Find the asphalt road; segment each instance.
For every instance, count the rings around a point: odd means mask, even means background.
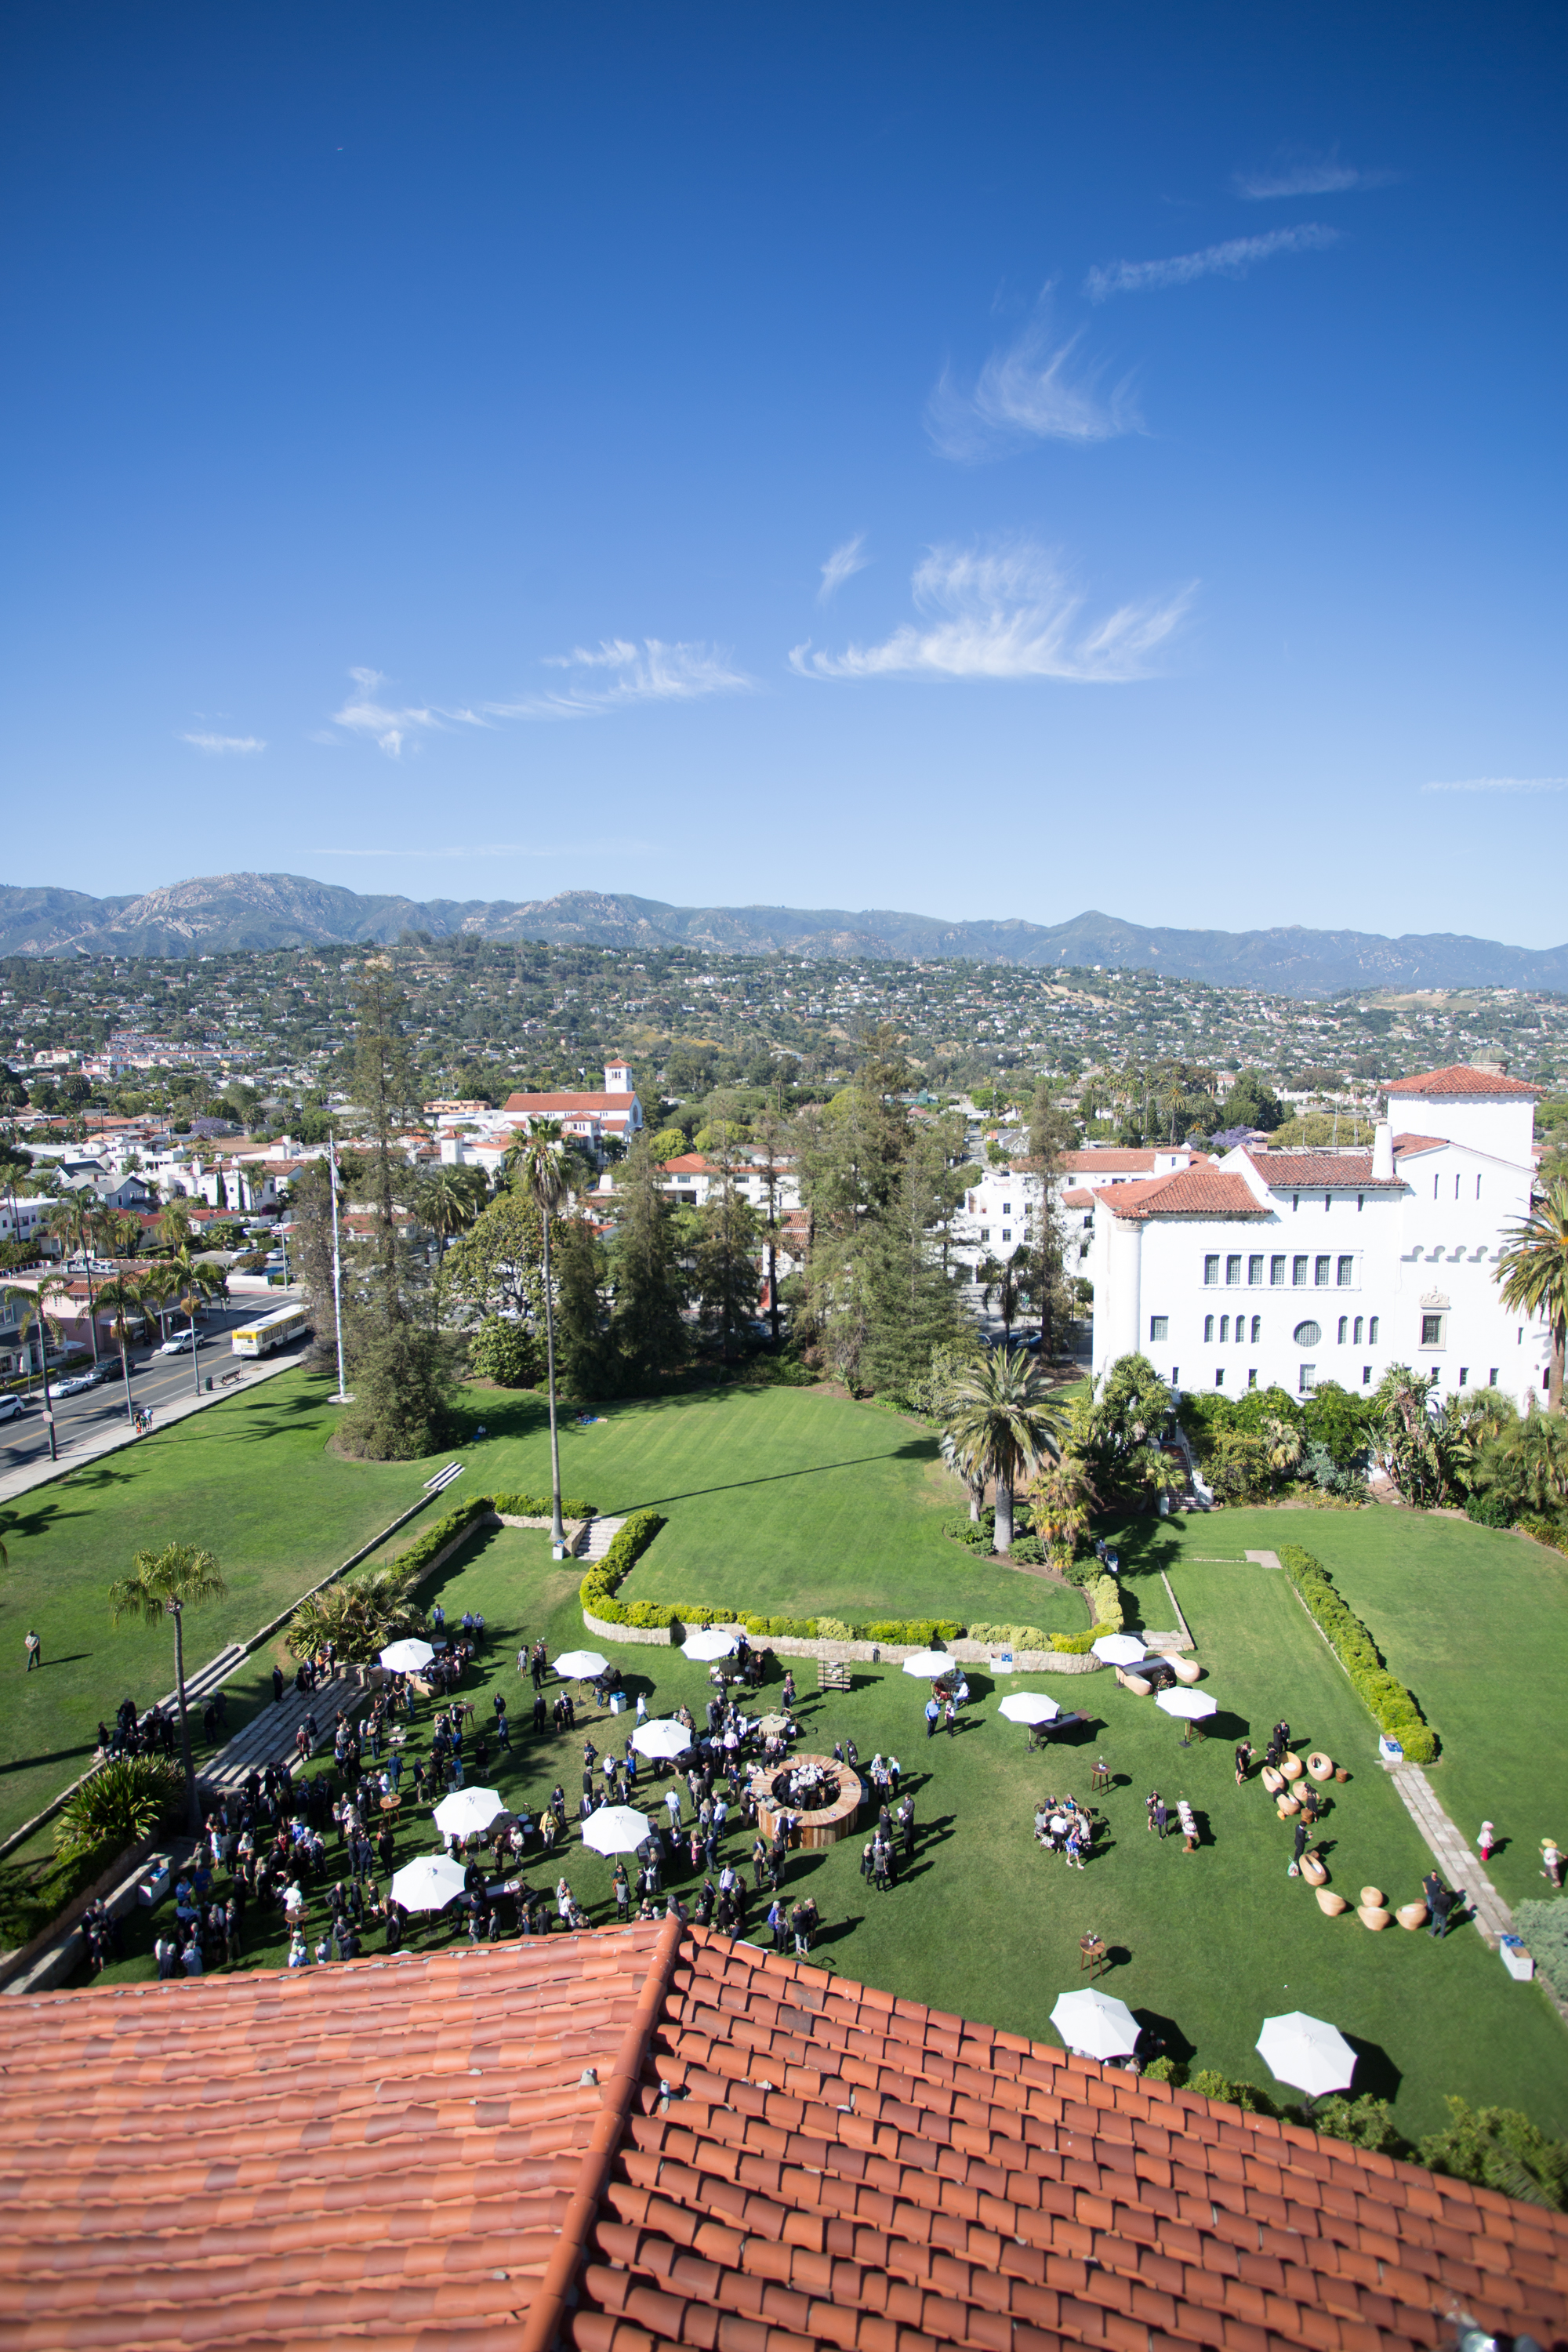
[[[198,1323],[197,1375],[204,1387],[209,1373],[216,1380],[237,1364],[229,1341],[234,1328],[277,1307],[293,1303],[299,1293],[279,1289],[265,1297],[250,1297],[210,1309]],[[113,1378],[99,1388],[75,1397],[55,1401],[57,1443],[61,1461],[87,1437],[100,1434],[109,1423],[126,1423],[125,1390],[116,1350],[112,1358]],[[191,1399],[195,1391],[190,1353],[163,1358],[154,1348],[130,1353],[132,1399],[136,1408],[151,1408],[156,1428],[160,1405]],[[0,1425],[0,1459],[16,1467],[49,1457],[48,1428],[37,1391],[25,1417]],[[186,1328],[183,1318],[175,1316],[170,1326],[172,1333]]]

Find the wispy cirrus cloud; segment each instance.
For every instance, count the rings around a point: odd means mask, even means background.
[[[826,603],[845,581],[868,566],[871,560],[862,552],[866,535],[859,531],[835,549],[821,566],[821,585],[817,593],[818,602]]]
[[[1232,185],[1238,195],[1251,202],[1365,191],[1391,184],[1398,175],[1384,169],[1367,170],[1344,163],[1334,150],[1326,155],[1289,154],[1279,156],[1271,167],[1233,174]]]
[[[1426,782],[1421,788],[1424,793],[1443,793],[1492,794],[1534,794],[1568,791],[1568,777],[1523,778],[1493,776],[1461,780]]]
[[[1059,558],[1031,541],[1016,540],[989,546],[931,548],[913,573],[913,601],[924,620],[904,623],[881,643],[833,653],[801,645],[791,650],[790,664],[802,676],[828,679],[903,677],[949,681],[1049,679],[1088,683],[1127,683],[1149,675],[1151,656],[1177,629],[1194,593],[1190,585],[1172,595],[1123,604],[1096,622],[1086,618],[1084,595],[1072,584]]]
[[[559,690],[483,705],[485,713],[500,718],[531,719],[589,717],[647,703],[688,702],[710,696],[754,691],[756,681],[736,667],[727,649],[699,642],[667,643],[651,637],[642,641],[605,640],[595,648],[577,647],[566,655],[547,657],[543,666],[570,674]]]
[[[1050,439],[1088,445],[1142,429],[1129,377],[1102,391],[1103,367],[1082,352],[1083,330],[1056,342],[1045,320],[1037,320],[1008,348],[992,352],[971,390],[966,390],[945,370],[928,401],[925,424],[931,441],[942,454],[956,460],[974,462],[999,456],[1034,441]]]
[[[1090,268],[1083,288],[1089,299],[1098,304],[1120,294],[1145,292],[1183,286],[1210,276],[1244,277],[1255,265],[1279,255],[1323,249],[1338,241],[1340,232],[1321,223],[1307,223],[1297,226],[1221,242],[1187,254],[1147,261],[1120,260]]]
[[[383,674],[365,667],[349,670],[354,688],[342,708],[332,715],[332,726],[373,740],[388,756],[399,759],[405,748],[416,748],[420,737],[456,726],[482,727],[487,721],[478,713],[468,709],[447,709],[426,705],[392,706],[378,699],[378,691],[387,681]]]
[[[266,749],[265,740],[252,736],[237,737],[198,731],[184,731],[178,739],[209,755],[255,755]]]

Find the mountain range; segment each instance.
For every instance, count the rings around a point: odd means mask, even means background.
[[[329,944],[395,941],[407,932],[634,949],[675,946],[759,956],[780,951],[816,957],[982,961],[1037,967],[1144,969],[1191,981],[1313,998],[1360,990],[1497,986],[1557,991],[1568,988],[1568,946],[1537,951],[1460,935],[1382,935],[1292,927],[1237,932],[1142,927],[1093,910],[1054,927],[1011,919],[953,922],[893,910],[799,909],[781,907],[682,908],[626,894],[569,890],[542,902],[428,900],[367,895],[292,875],[240,873],[183,881],[135,896],[100,898],[61,888],[0,886],[0,955],[173,956]]]

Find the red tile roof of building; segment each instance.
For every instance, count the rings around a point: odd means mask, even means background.
[[[580,2352],[932,2351],[1118,2352],[1395,2352],[1448,2342],[1456,2306],[1489,2333],[1553,2342],[1568,2331],[1568,2218],[1081,2059],[695,1928],[675,1943],[668,1925],[278,1974],[15,1998],[6,2005],[8,2068],[20,2084],[0,2157],[6,2351],[300,2352],[351,2341],[440,2352],[543,2351],[559,2337]]]
[[[609,1111],[626,1115],[636,1098],[631,1093],[585,1092],[563,1092],[542,1093],[518,1092],[510,1096],[502,1107],[503,1113],[529,1117]]]
[[[1065,1172],[1074,1174],[1122,1174],[1152,1173],[1155,1155],[1152,1149],[1085,1149],[1062,1152],[1059,1164]]]
[[[1444,1067],[1391,1082],[1384,1090],[1388,1096],[1451,1097],[1533,1098],[1546,1091],[1542,1088],[1511,1077],[1498,1069],[1488,1069],[1474,1066],[1458,1065]]]
[[[1120,1217],[1141,1220],[1161,1214],[1212,1218],[1262,1217],[1270,1213],[1257,1200],[1243,1176],[1207,1166],[1174,1171],[1149,1181],[1118,1184],[1096,1192],[1095,1197],[1103,1202]]]
[[[1411,1133],[1403,1133],[1393,1136],[1393,1149],[1395,1155],[1415,1154],[1447,1148],[1448,1139]]]
[[[1270,1190],[1310,1189],[1403,1189],[1403,1180],[1398,1177],[1376,1178],[1372,1174],[1373,1158],[1371,1151],[1336,1151],[1330,1150],[1276,1150],[1253,1148],[1246,1155]]]
[[[1093,1191],[1084,1188],[1077,1188],[1064,1193],[1061,1197],[1061,1205],[1068,1208],[1079,1209],[1091,1207],[1095,1198]]]

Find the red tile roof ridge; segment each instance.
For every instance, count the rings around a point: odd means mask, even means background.
[[[1489,1070],[1472,1065],[1455,1064],[1388,1083],[1383,1091],[1390,1097],[1407,1095],[1426,1097],[1439,1096],[1536,1097],[1545,1094],[1546,1088],[1510,1077],[1498,1069]]]
[[[1156,1214],[1185,1215],[1219,1218],[1267,1217],[1270,1213],[1254,1195],[1245,1178],[1237,1172],[1205,1168],[1180,1171],[1147,1181],[1118,1184],[1097,1191],[1095,1197],[1120,1218],[1141,1221]]]

